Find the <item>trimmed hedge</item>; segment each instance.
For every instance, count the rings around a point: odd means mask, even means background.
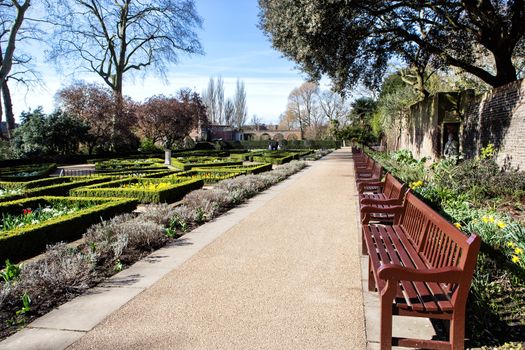
[[[0,188],[9,189],[28,189],[47,186],[61,183],[70,181],[70,177],[54,177],[50,178],[47,178],[35,180],[27,181],[0,181]]]
[[[181,172],[171,175],[165,178],[195,178],[202,179],[205,184],[210,184],[215,183],[219,181],[236,177],[244,174],[244,172],[230,169],[220,168],[201,168],[199,169],[195,168],[190,170]]]
[[[230,165],[242,165],[243,161],[239,160],[222,160],[219,158],[213,158],[207,157],[205,158],[189,158],[180,160],[178,159],[172,159],[171,165],[184,171],[190,170],[193,168],[222,167]],[[213,159],[218,160],[212,162]]]
[[[98,203],[95,206],[78,211],[74,213],[50,219],[38,224],[20,227],[10,231],[0,232],[0,261],[10,260],[17,261],[32,257],[44,251],[47,245],[62,241],[70,242],[80,238],[84,232],[89,226],[122,213],[133,211],[136,207],[137,201],[133,199],[117,198],[83,198],[61,197],[44,196],[17,200],[0,204],[0,213],[19,214],[23,209],[45,204],[50,204],[58,202],[65,202],[84,201]]]
[[[179,200],[192,190],[201,188],[204,184],[203,180],[197,179],[176,178],[170,178],[155,179],[135,178],[130,178],[112,181],[103,183],[74,189],[70,191],[70,196],[89,197],[117,197],[134,198],[143,203],[171,203]],[[154,183],[158,184],[167,182],[171,183],[168,187],[161,189],[155,190],[135,188],[124,188],[123,185],[129,185],[137,183]]]
[[[294,155],[292,154],[284,153],[278,153],[274,154],[266,154],[259,156],[255,156],[252,158],[254,162],[268,163],[275,164],[283,164],[289,162],[294,159]]]
[[[232,170],[241,172],[245,174],[257,174],[268,171],[272,170],[272,164],[270,163],[263,163],[265,164],[243,165],[226,166],[222,168],[219,169],[228,169],[228,170],[232,169]],[[199,169],[200,171],[200,168],[195,168],[195,170]]]
[[[20,181],[25,182],[38,179],[43,178],[47,176],[53,172],[57,167],[55,163],[48,163],[49,164],[15,166],[15,167],[0,168],[0,181]]]
[[[117,159],[100,162],[95,162],[95,168],[97,172],[126,172],[148,170],[162,170],[168,168],[163,163],[163,159],[157,158],[151,158],[147,159],[138,159],[134,160],[128,159]]]
[[[98,177],[81,178],[81,181],[74,177],[68,177],[69,182],[65,182],[47,186],[33,188],[25,191],[20,194],[8,196],[0,197],[0,202],[11,201],[18,199],[25,198],[40,196],[67,196],[70,190],[74,188],[89,185],[106,182],[112,179],[111,177],[102,176]]]

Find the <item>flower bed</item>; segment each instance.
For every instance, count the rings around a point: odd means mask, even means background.
[[[174,178],[172,177],[168,179],[144,178],[127,178],[79,188],[70,191],[71,196],[102,197],[117,197],[134,198],[143,203],[171,203],[181,199],[184,195],[193,190],[203,187],[203,181],[199,179],[194,179]]]
[[[4,203],[0,203],[1,220],[0,237],[0,261],[25,259],[33,256],[44,250],[47,244],[62,241],[71,241],[79,238],[85,229],[103,218],[109,218],[117,214],[132,211],[136,206],[136,200],[119,198],[115,199],[55,197],[48,196],[24,199]]]

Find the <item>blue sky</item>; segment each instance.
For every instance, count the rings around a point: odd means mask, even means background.
[[[279,114],[285,111],[288,93],[303,82],[304,76],[293,63],[281,57],[280,53],[272,49],[270,42],[257,27],[258,17],[257,0],[196,0],[198,12],[203,19],[203,29],[198,31],[201,43],[206,54],[202,56],[183,56],[178,64],[170,66],[167,75],[169,85],[165,84],[151,72],[144,78],[128,79],[124,87],[124,93],[139,101],[155,94],[171,94],[183,87],[189,87],[200,93],[207,85],[210,76],[222,76],[225,84],[225,97],[232,96],[235,90],[235,83],[238,77],[245,82],[247,97],[249,121],[254,113],[266,123],[277,122]],[[102,83],[102,79],[94,74],[70,76],[57,73],[52,63],[45,63],[45,58],[36,56],[36,66],[46,83],[45,87],[33,88],[27,95],[24,89],[13,89],[15,116],[22,111],[42,105],[47,113],[54,109],[54,94],[60,88],[69,84],[74,79],[81,79]],[[33,46],[32,51],[34,55],[42,49]]]

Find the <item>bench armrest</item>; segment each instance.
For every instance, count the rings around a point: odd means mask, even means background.
[[[373,187],[373,186],[382,188],[384,186],[384,182],[378,181],[369,181],[371,182],[363,183],[359,183],[358,186],[358,192],[360,193],[364,192],[365,187]]]
[[[367,198],[363,198],[360,200],[360,204],[364,205],[368,204],[375,205],[400,205],[402,204],[400,200],[396,199],[379,199]]]
[[[401,205],[396,205],[386,208],[376,208],[378,207],[364,205],[360,209],[361,214],[363,218],[362,220],[362,224],[368,224],[371,218],[370,214],[375,213],[395,214],[394,215],[394,222],[396,221],[397,217],[403,213],[405,208]]]
[[[378,277],[383,280],[402,281],[418,281],[425,282],[448,283],[459,283],[463,272],[462,270],[456,267],[446,267],[435,269],[415,269],[393,264],[382,264],[378,270]]]

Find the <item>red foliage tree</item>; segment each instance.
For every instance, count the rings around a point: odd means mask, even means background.
[[[162,142],[165,149],[171,149],[178,141],[182,141],[192,130],[198,126],[200,122],[206,121],[206,115],[205,108],[198,94],[185,90],[181,90],[176,97],[160,95],[153,96],[144,102],[138,109],[138,126],[143,136],[147,137],[154,142]]]
[[[90,126],[87,144],[89,155],[97,147],[104,151],[113,150],[125,150],[131,148],[135,142],[135,137],[131,130],[135,120],[136,103],[128,98],[124,99],[122,111],[118,111],[113,93],[108,89],[96,84],[81,82],[77,82],[58,91],[57,98],[60,107],[71,116],[84,122]],[[121,114],[117,119],[117,113]]]

